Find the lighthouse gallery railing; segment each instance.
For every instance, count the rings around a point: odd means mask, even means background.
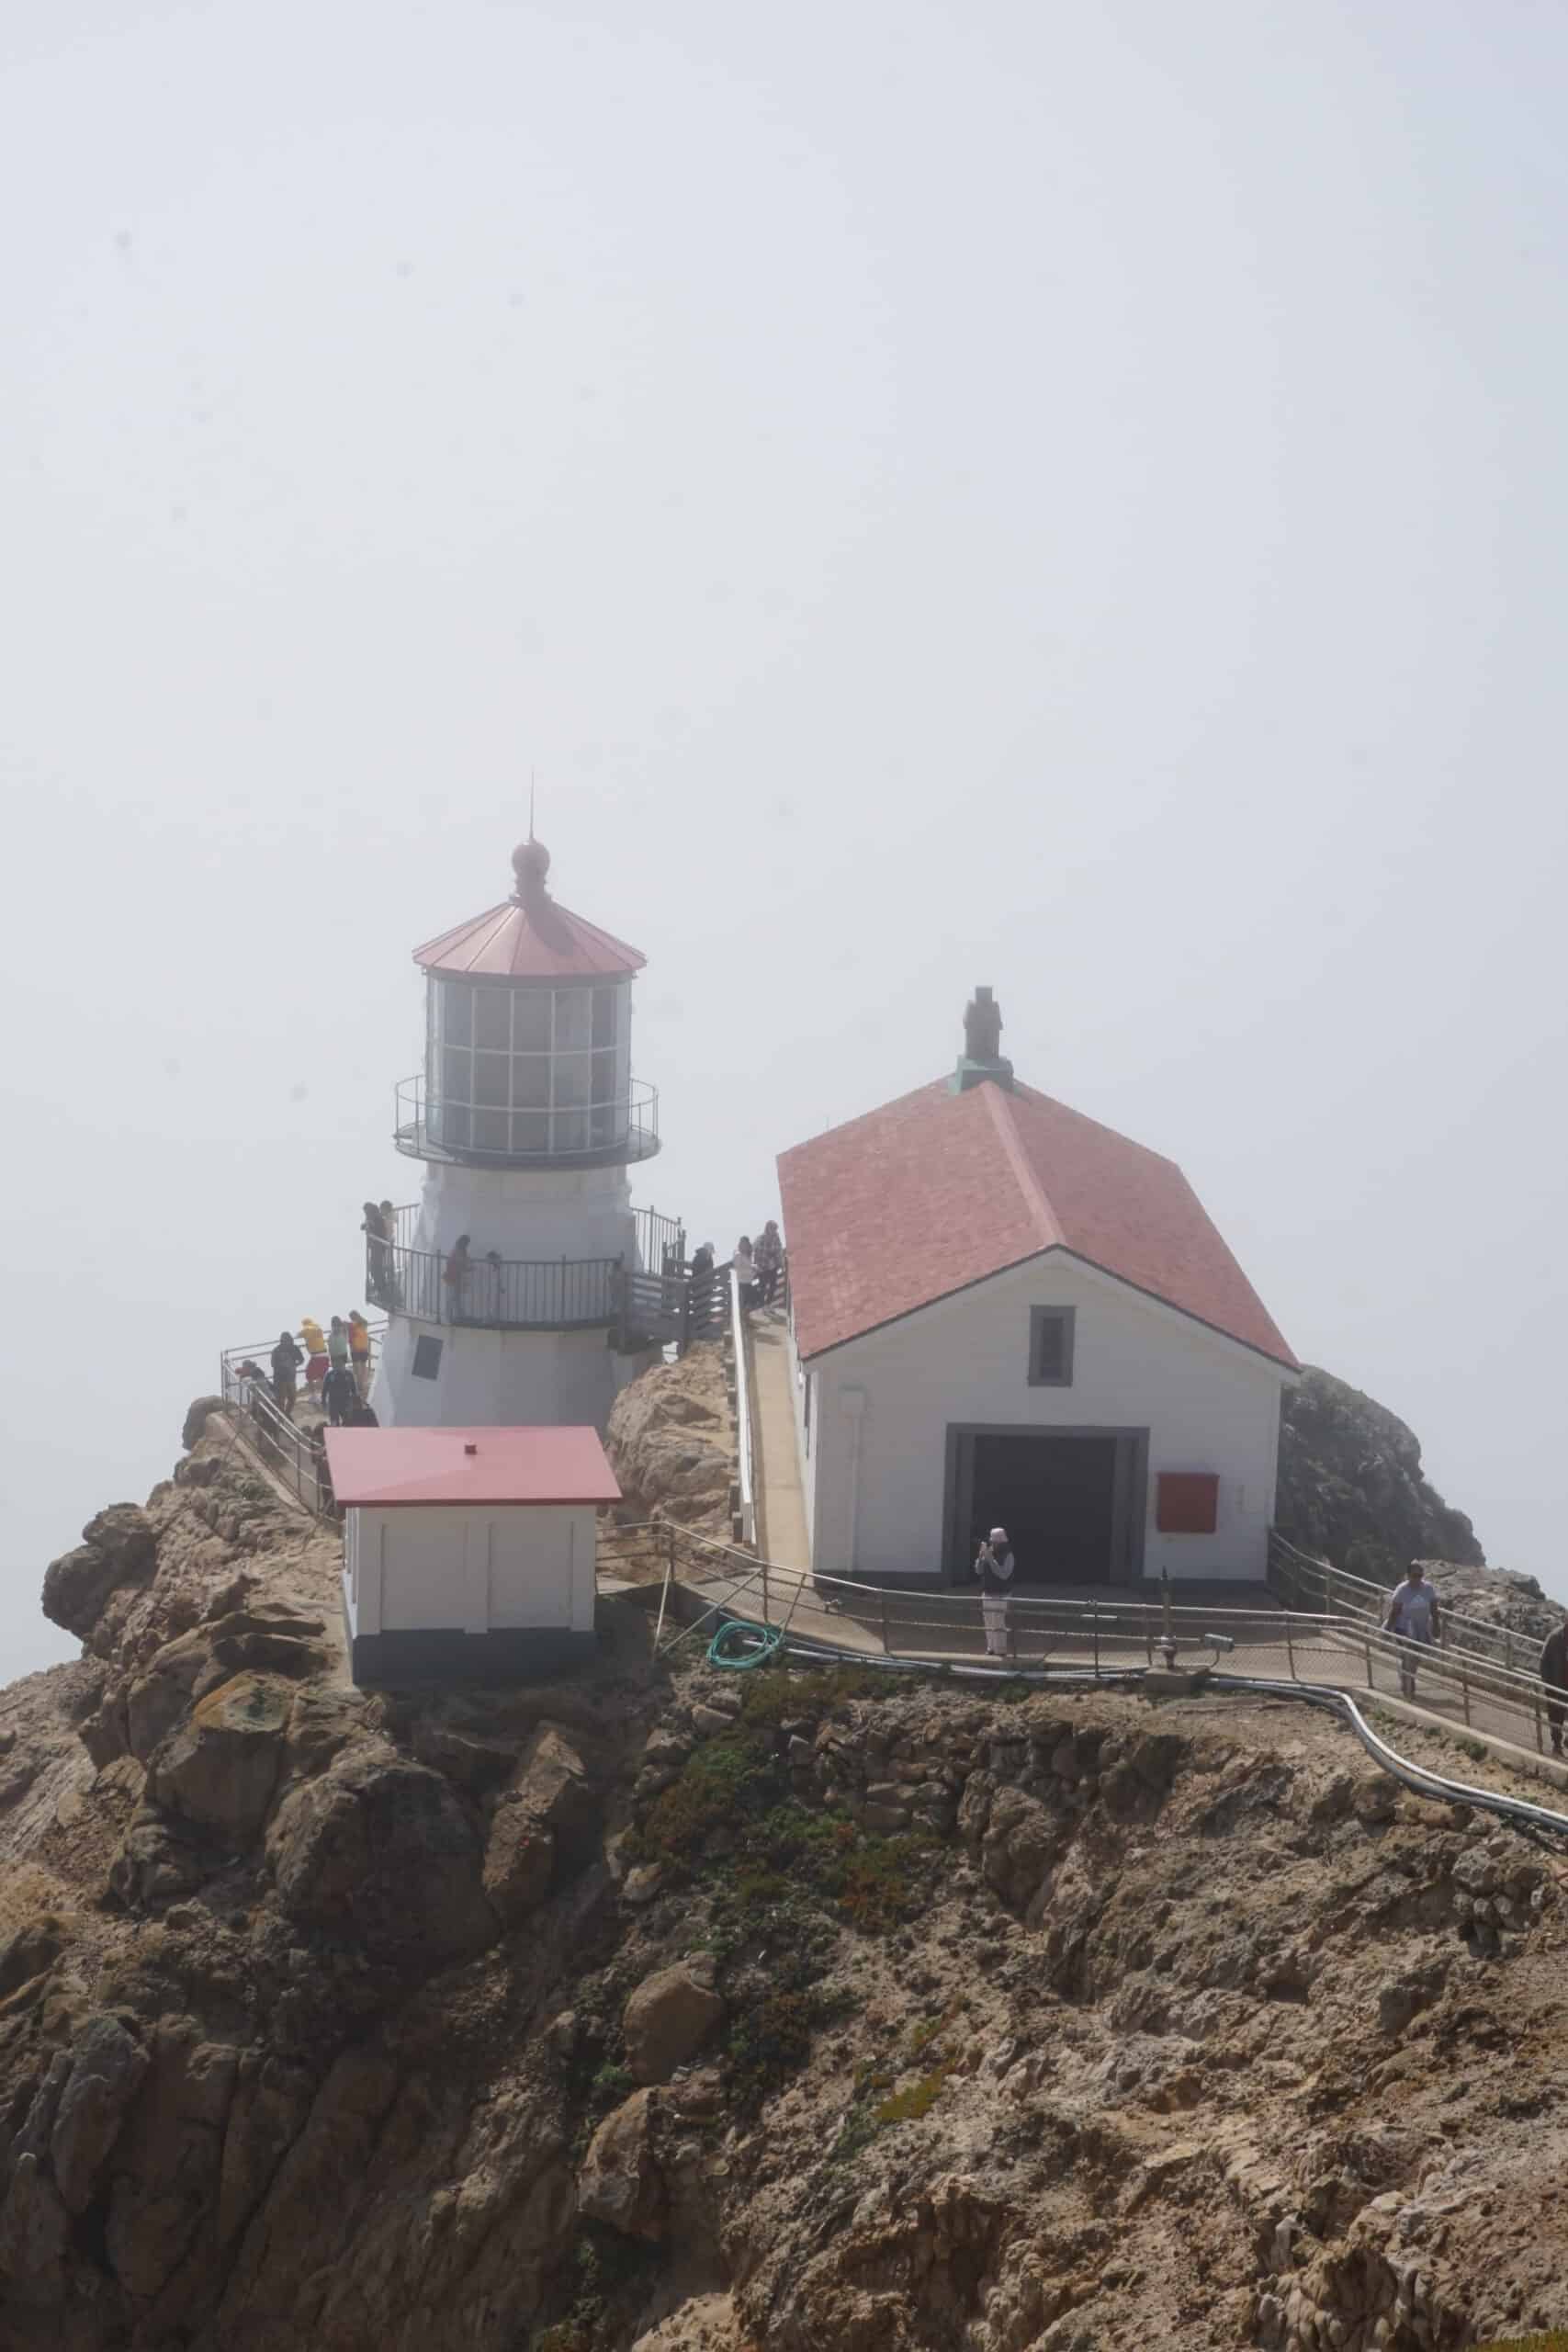
[[[617,1256],[517,1261],[475,1252],[460,1266],[448,1256],[414,1248],[405,1238],[416,1229],[417,1209],[399,1209],[392,1239],[367,1238],[367,1287],[371,1300],[419,1321],[497,1329],[610,1329],[635,1341],[685,1341],[721,1326],[723,1300],[712,1276],[694,1283],[683,1262],[684,1233],[677,1222],[649,1210],[636,1211],[638,1267]]]

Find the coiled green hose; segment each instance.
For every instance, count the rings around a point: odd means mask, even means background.
[[[784,1640],[783,1628],[758,1624],[749,1620],[724,1619],[707,1648],[706,1658],[711,1667],[750,1671],[771,1662],[781,1649]]]

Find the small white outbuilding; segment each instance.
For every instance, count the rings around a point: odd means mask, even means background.
[[[597,1509],[621,1497],[597,1433],[589,1427],[342,1429],[328,1431],[325,1449],[334,1493],[344,1513],[344,1608],[355,1683],[532,1672],[576,1661],[594,1649]]]

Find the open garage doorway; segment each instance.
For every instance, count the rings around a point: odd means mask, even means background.
[[[1020,1587],[1126,1584],[1141,1576],[1146,1487],[1147,1430],[953,1426],[949,1430],[946,1557],[954,1581],[967,1581],[978,1543],[993,1524],[1005,1525],[1012,1541]]]

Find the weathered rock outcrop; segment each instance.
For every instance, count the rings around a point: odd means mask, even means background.
[[[654,1365],[620,1393],[611,1412],[605,1446],[624,1498],[616,1517],[628,1523],[660,1516],[728,1541],[731,1532],[730,1491],[737,1475],[735,1427],[727,1392],[722,1351],[716,1342],[696,1346],[676,1363]]]
[[[1316,1367],[1308,1366],[1298,1387],[1287,1391],[1282,1406],[1276,1522],[1289,1541],[1356,1574],[1393,1581],[1412,1557],[1483,1566],[1484,1555],[1468,1517],[1447,1505],[1423,1475],[1420,1442],[1404,1421],[1371,1398]]]
[[[141,1587],[151,1580],[156,1563],[154,1531],[146,1512],[129,1502],[99,1511],[84,1531],[84,1544],[53,1562],[46,1572],[42,1600],[44,1615],[84,1640],[91,1640],[111,1596],[122,1586]]]

